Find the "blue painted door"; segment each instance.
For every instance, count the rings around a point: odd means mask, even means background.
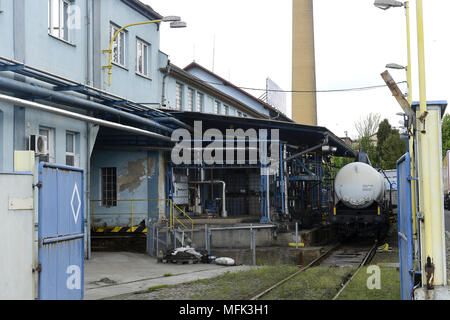
[[[39,241],[38,257],[41,270],[39,277],[39,300],[81,300],[84,296],[84,209],[83,192],[84,188],[83,173],[81,169],[71,167],[41,163],[39,169],[39,229],[38,233]]]
[[[400,265],[401,287],[401,292],[402,300],[412,300],[412,291],[414,283],[413,250],[412,219],[411,188],[411,177],[410,154],[408,152],[397,161],[397,179],[398,201],[398,234],[399,256]]]

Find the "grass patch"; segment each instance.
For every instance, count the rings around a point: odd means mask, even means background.
[[[398,268],[380,266],[380,289],[374,289],[370,290],[367,286],[367,280],[373,275],[367,273],[367,269],[371,266],[367,266],[362,268],[352,281],[341,294],[337,300],[401,300],[400,275]]]
[[[246,271],[230,273],[227,273],[213,279],[207,279],[189,283],[193,285],[200,284],[205,288],[201,292],[190,297],[190,299],[197,300],[245,300],[249,299],[298,270],[298,267],[294,266],[266,266],[264,267],[256,268]]]
[[[168,285],[161,285],[157,286],[151,287],[147,289],[147,292],[152,292],[162,289],[167,288],[170,286]]]
[[[269,300],[331,300],[338,291],[341,284],[346,276],[354,269],[350,267],[339,268],[341,267],[322,267],[314,267],[306,270],[279,287],[269,293],[262,299]]]
[[[174,275],[170,273],[169,273],[167,273],[162,276],[166,277],[170,277]]]

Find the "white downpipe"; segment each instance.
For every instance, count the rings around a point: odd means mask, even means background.
[[[195,184],[222,184],[223,189],[222,196],[222,217],[225,218],[227,217],[226,206],[226,183],[223,181],[216,180],[212,181],[196,181],[190,182],[188,183]]]

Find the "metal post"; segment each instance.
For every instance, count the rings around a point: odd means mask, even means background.
[[[205,229],[204,233],[205,237],[205,250],[209,251],[208,250],[208,226],[209,225],[205,224]]]
[[[155,229],[156,243],[156,256],[158,256],[159,252],[159,229],[156,225],[155,223],[154,227],[155,225]]]
[[[176,236],[177,232],[175,228],[173,228],[174,240],[174,249],[176,249],[177,243],[177,241]]]
[[[255,232],[253,228],[253,226],[251,223],[250,230],[250,247],[252,251],[252,261],[254,267],[256,264],[256,245]]]

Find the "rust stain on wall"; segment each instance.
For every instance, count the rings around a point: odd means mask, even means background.
[[[127,168],[126,166],[127,173],[123,174],[124,175],[119,175],[118,180],[119,188],[120,192],[124,191],[128,189],[129,192],[133,192],[140,187],[142,182],[146,177],[146,169],[145,165],[148,158],[142,158],[144,159],[139,159],[135,161],[131,161],[127,163]]]

